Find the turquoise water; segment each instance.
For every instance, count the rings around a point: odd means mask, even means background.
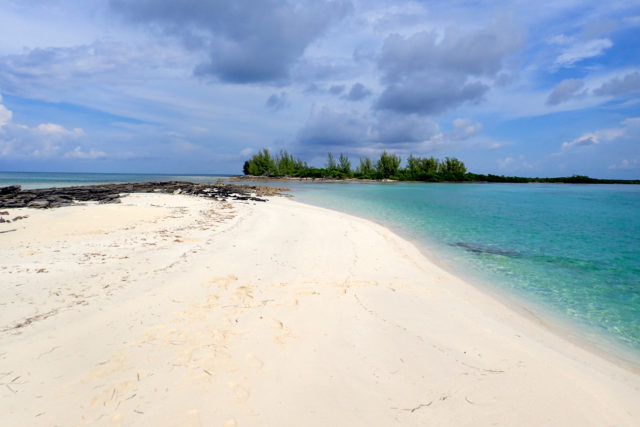
[[[539,314],[549,314],[569,322],[585,338],[609,352],[622,347],[637,362],[640,355],[640,186],[540,184],[435,184],[413,183],[292,183],[275,182],[271,185],[291,187],[297,199],[304,202],[343,211],[378,221],[432,250],[446,264],[467,278],[492,286],[515,297],[529,309]],[[64,174],[0,174],[0,186],[19,183],[31,188],[55,185],[156,180],[187,180],[199,182],[215,182],[219,176]]]
[[[617,343],[634,353],[634,360],[640,353],[640,186],[537,184],[434,184],[412,183],[372,184],[358,183],[295,186],[296,197],[302,201],[351,213],[381,222],[434,250],[442,261],[468,276],[499,288],[529,303],[527,307],[538,313],[541,308],[579,326],[583,336],[599,345]]]

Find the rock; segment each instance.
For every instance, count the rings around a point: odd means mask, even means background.
[[[117,184],[105,184],[99,185],[38,189],[22,191],[19,186],[3,187],[0,191],[0,208],[17,208],[21,207],[40,208],[51,208],[70,205],[77,202],[94,201],[101,203],[120,203],[120,194],[137,193],[148,193],[185,194],[211,198],[218,200],[235,200],[266,201],[258,196],[278,195],[287,190],[279,188],[235,185],[218,182],[213,185],[171,181],[169,182],[152,182]]]
[[[26,205],[27,207],[36,208],[45,208],[49,207],[50,203],[48,200],[41,199],[38,199],[31,201]]]
[[[21,186],[17,185],[13,185],[13,186],[0,187],[0,195],[13,194],[19,193],[21,190]]]
[[[7,211],[0,211],[0,215],[9,215],[9,212]]]

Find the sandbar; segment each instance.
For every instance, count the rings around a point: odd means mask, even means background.
[[[411,243],[378,224],[346,214],[303,204],[284,197],[270,197],[267,203],[239,201],[225,202],[182,195],[130,194],[119,204],[87,204],[47,210],[12,209],[7,217],[28,216],[0,227],[0,425],[114,425],[299,426],[480,425],[536,426],[543,425],[640,425],[640,375],[575,345],[432,262]]]

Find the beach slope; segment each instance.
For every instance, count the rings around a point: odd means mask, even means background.
[[[289,425],[293,426],[404,425],[638,425],[640,421],[640,375],[583,350],[432,263],[410,243],[373,222],[280,198],[259,202],[219,202],[181,195],[131,194],[116,205],[91,204],[47,210],[12,209],[6,218],[28,215],[19,221],[0,224],[0,424],[5,425]]]

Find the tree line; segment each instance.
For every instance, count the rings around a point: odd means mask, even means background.
[[[248,176],[309,178],[316,179],[349,179],[349,178],[378,180],[385,179],[404,181],[445,182],[500,182],[523,183],[535,182],[548,183],[601,183],[640,184],[640,180],[619,180],[597,179],[581,175],[576,175],[569,177],[543,178],[532,178],[487,174],[479,174],[468,172],[464,163],[456,158],[446,157],[442,160],[432,157],[419,157],[411,155],[407,158],[405,166],[401,167],[402,160],[400,156],[383,151],[377,159],[373,160],[368,157],[361,157],[357,166],[353,167],[350,159],[341,153],[336,157],[332,152],[328,153],[325,167],[321,168],[310,166],[304,161],[283,150],[273,156],[269,150],[265,148],[252,156],[249,160],[245,161],[243,167],[243,173]]]
[[[380,180],[384,179],[418,181],[458,181],[465,180],[466,168],[463,162],[455,158],[447,158],[440,160],[433,157],[422,157],[408,156],[406,167],[401,167],[402,160],[400,156],[383,151],[377,159],[373,160],[368,157],[360,157],[358,165],[354,168],[349,158],[341,153],[337,157],[329,151],[325,168],[311,167],[304,161],[283,150],[273,156],[268,149],[263,149],[244,163],[243,170],[244,174],[254,176],[283,177],[316,178],[343,179],[351,178]]]

